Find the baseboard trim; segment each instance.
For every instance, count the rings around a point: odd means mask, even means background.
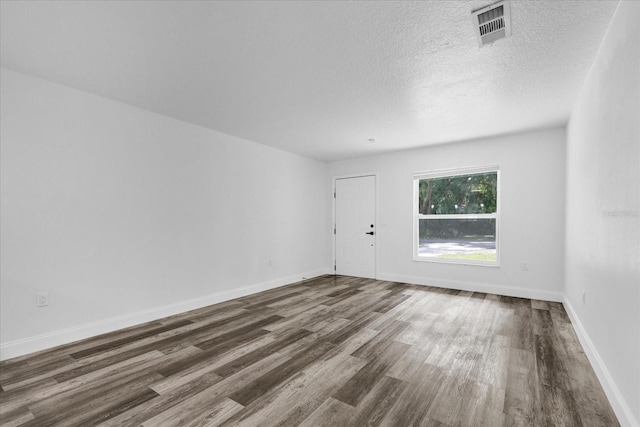
[[[536,289],[519,287],[512,287],[473,282],[457,281],[441,279],[436,279],[423,277],[381,273],[377,275],[378,280],[394,281],[413,284],[459,290],[467,291],[488,293],[500,295],[549,301],[556,302],[562,302],[563,293],[559,292],[540,290]]]
[[[130,314],[106,319],[94,322],[1,344],[0,349],[0,361],[28,354],[121,329],[207,306],[256,293],[284,286],[304,280],[328,274],[333,274],[333,269],[326,268],[319,270],[297,274],[282,278],[254,284],[236,289],[219,292],[201,297]]]
[[[562,302],[588,359],[591,364],[620,423],[624,427],[638,427],[640,424],[635,418],[630,408],[619,389],[583,325],[568,298],[565,295]]]

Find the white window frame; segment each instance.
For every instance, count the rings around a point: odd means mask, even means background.
[[[486,165],[484,166],[479,166],[437,170],[413,173],[413,260],[419,262],[472,265],[491,267],[500,267],[500,244],[499,240],[500,210],[500,172],[499,165]],[[419,255],[419,219],[495,219],[496,225],[496,261],[466,260],[451,258],[447,258],[427,257]],[[428,179],[461,176],[475,174],[486,173],[493,172],[497,173],[496,192],[496,212],[489,214],[467,214],[429,215],[419,214],[418,200],[419,192],[419,181],[423,179]]]

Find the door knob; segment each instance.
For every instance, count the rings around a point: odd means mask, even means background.
[[[367,232],[364,234],[370,235],[374,235],[374,233],[372,230],[371,232]]]

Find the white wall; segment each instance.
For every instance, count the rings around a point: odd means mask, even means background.
[[[380,155],[328,164],[329,177],[374,172],[378,174],[377,278],[433,285],[560,301],[563,281],[564,243],[565,129],[553,129],[544,131],[525,133]],[[500,268],[419,262],[413,261],[412,250],[413,215],[412,176],[414,172],[498,163],[501,175]],[[521,271],[521,262],[528,262],[529,271]]]
[[[3,359],[12,356],[285,283],[329,271],[330,261],[329,187],[325,164],[196,126],[2,68],[1,81],[1,338]],[[36,291],[50,292],[50,306],[35,308]]]
[[[596,370],[623,425],[639,425],[640,419],[640,143],[640,23],[640,2],[623,0],[620,5],[584,85],[568,126],[567,210],[566,301],[574,324]],[[587,297],[583,304],[583,291]]]

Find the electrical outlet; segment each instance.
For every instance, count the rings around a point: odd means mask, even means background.
[[[528,263],[526,262],[522,262],[521,265],[521,270],[524,271],[528,271],[529,269],[528,267]]]
[[[40,292],[38,293],[37,294],[36,305],[37,307],[41,307],[48,306],[49,304],[49,293],[47,292]]]

